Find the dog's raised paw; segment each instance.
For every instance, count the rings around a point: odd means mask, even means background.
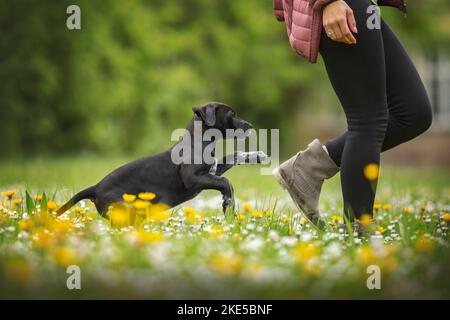
[[[268,160],[268,156],[262,151],[257,151],[256,154],[257,152],[256,158],[257,156],[257,163],[263,163],[267,161]]]
[[[237,165],[238,164],[246,163],[249,164],[255,164],[262,163],[268,160],[268,156],[262,151],[253,151],[249,152],[238,152],[236,158]]]
[[[248,152],[247,155],[246,163],[254,164],[261,163],[265,162],[268,158],[268,156],[262,151],[255,151],[251,152]]]

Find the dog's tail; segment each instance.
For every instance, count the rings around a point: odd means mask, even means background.
[[[83,199],[91,199],[95,198],[96,192],[95,194],[96,185],[89,187],[79,192],[75,195],[67,202],[56,211],[56,213],[58,216],[64,213],[65,212],[78,202]]]

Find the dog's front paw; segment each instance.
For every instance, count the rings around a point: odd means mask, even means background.
[[[226,214],[229,210],[234,211],[235,203],[233,198],[227,196],[223,196],[222,208],[225,215]]]
[[[254,152],[250,152],[254,155],[251,155],[251,157],[255,158],[256,163],[263,163],[267,161],[268,160],[268,156],[262,151],[258,151]],[[252,161],[251,163],[253,163]]]
[[[262,163],[266,161],[267,161],[268,157],[263,151],[253,151],[251,152],[242,152],[238,153],[237,160],[238,160],[238,164],[244,163],[253,164]]]
[[[241,151],[237,151],[235,154],[234,164],[237,165],[241,164],[246,162],[248,158],[248,153],[246,152]]]

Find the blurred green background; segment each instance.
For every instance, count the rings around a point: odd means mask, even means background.
[[[345,128],[341,109],[329,83],[320,59],[318,65],[311,65],[294,53],[288,44],[284,24],[275,21],[272,10],[272,0],[107,0],[39,0],[1,0],[0,5],[0,129],[2,144],[1,158],[9,160],[43,156],[71,156],[85,153],[127,157],[159,151],[171,144],[170,135],[173,129],[185,126],[191,116],[191,107],[212,100],[222,101],[231,105],[257,128],[280,128],[282,154],[292,152],[313,136],[330,137]],[[406,19],[397,9],[383,8],[383,16],[397,33],[417,61],[421,72],[433,76],[437,61],[444,61],[447,69],[443,79],[427,82],[432,88],[432,98],[440,102],[439,112],[444,114],[443,119],[450,114],[450,102],[440,97],[443,85],[448,84],[450,41],[450,2],[446,0],[412,1],[408,2],[409,13]],[[66,7],[75,3],[81,7],[81,30],[67,30],[66,25]],[[446,124],[439,132],[449,132]],[[448,146],[447,136],[443,142]]]

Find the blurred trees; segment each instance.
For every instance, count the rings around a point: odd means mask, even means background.
[[[319,65],[310,65],[290,50],[283,25],[273,18],[272,0],[181,0],[177,1],[155,0],[75,0],[71,1],[55,0],[2,0],[0,4],[0,91],[0,135],[2,139],[2,157],[22,155],[76,153],[82,151],[117,153],[149,153],[160,150],[170,144],[170,134],[173,129],[184,126],[191,117],[191,107],[212,100],[224,101],[235,107],[239,113],[258,127],[281,128],[282,139],[288,137],[293,114],[312,91],[320,92],[326,83],[323,68]],[[408,18],[404,20],[401,14],[391,9],[384,10],[387,18],[410,44],[430,50],[437,47],[450,49],[450,13],[448,0],[433,0],[426,3],[410,1]],[[71,31],[66,28],[66,7],[74,3],[81,7],[81,31]]]

